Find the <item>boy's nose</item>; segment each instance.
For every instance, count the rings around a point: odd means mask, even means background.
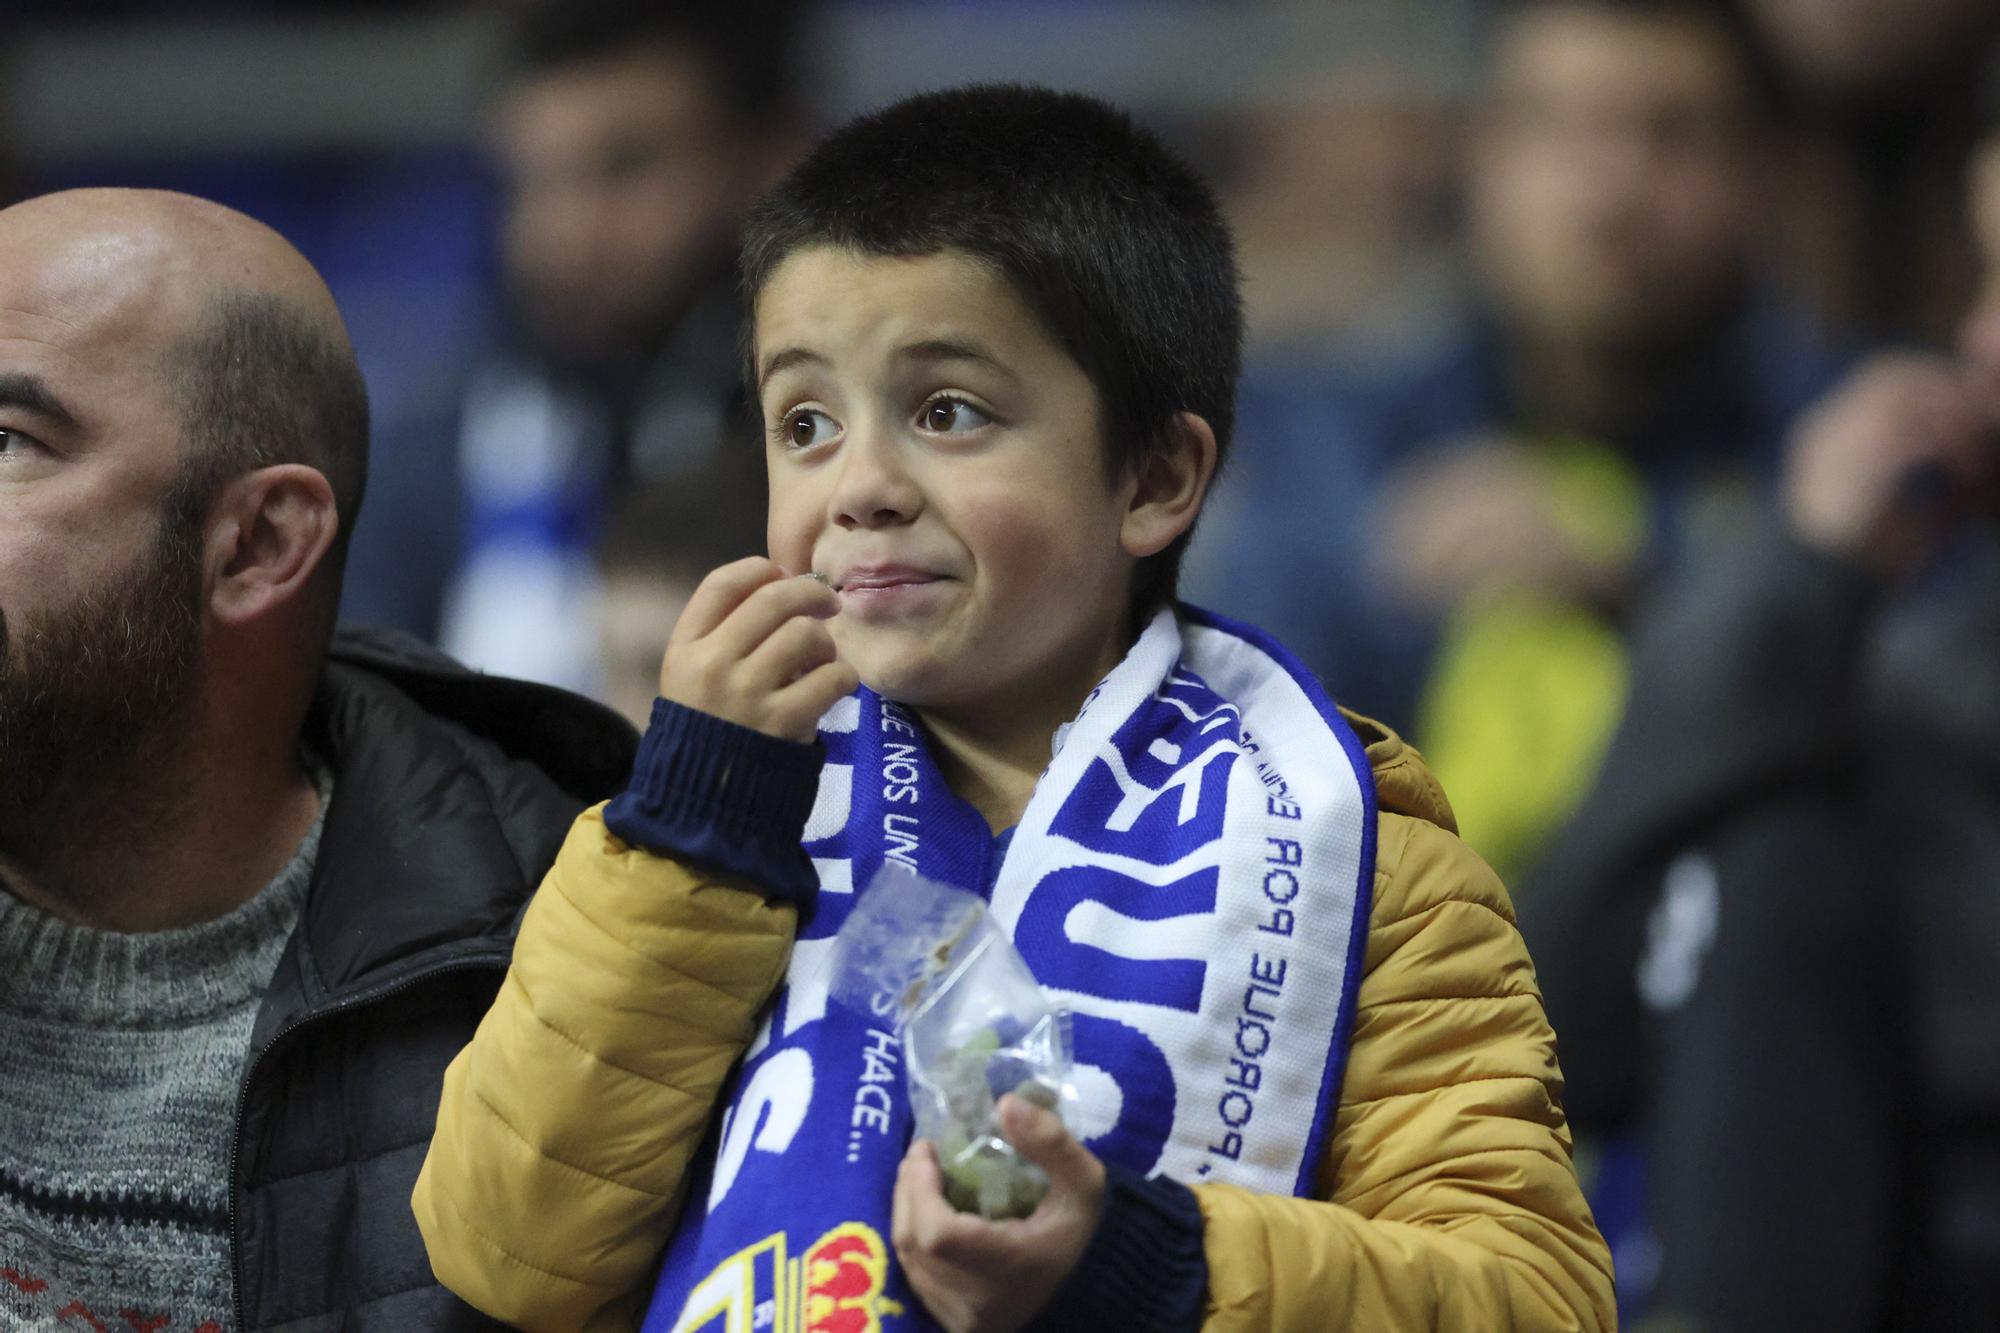
[[[839,471],[831,499],[833,523],[844,528],[870,529],[897,525],[914,519],[922,504],[921,492],[903,464],[896,442],[879,431],[851,429],[837,464]]]

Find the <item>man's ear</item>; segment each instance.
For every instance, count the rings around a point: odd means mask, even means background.
[[[1169,427],[1167,448],[1148,455],[1138,466],[1132,496],[1121,527],[1121,544],[1127,553],[1140,560],[1163,551],[1190,528],[1198,516],[1216,467],[1217,445],[1213,429],[1203,417],[1186,411],[1177,414]]]
[[[207,528],[205,567],[209,573],[208,608],[217,621],[232,626],[246,625],[298,600],[330,549],[338,527],[337,503],[324,473],[302,464],[281,464],[255,470],[227,483],[213,506]]]

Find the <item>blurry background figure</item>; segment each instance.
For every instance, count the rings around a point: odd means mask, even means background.
[[[1318,84],[1288,81],[1237,115],[1226,158],[1215,165],[1219,194],[1235,234],[1245,302],[1246,342],[1231,464],[1210,496],[1185,569],[1185,595],[1196,604],[1228,605],[1273,631],[1354,705],[1386,721],[1407,721],[1407,691],[1399,682],[1421,650],[1414,627],[1379,602],[1359,567],[1376,479],[1388,459],[1407,445],[1403,423],[1400,383],[1457,328],[1464,287],[1451,213],[1460,107],[1404,82],[1379,87],[1348,72]]]
[[[1971,309],[1961,322],[1959,335],[1962,351],[1981,364],[2000,365],[2000,129],[1990,129],[1972,153],[1966,174],[1969,198],[1968,219],[1983,266]],[[2000,127],[2000,77],[1990,90],[1988,125]]]
[[[465,521],[462,558],[445,601],[441,643],[472,666],[588,690],[596,685],[588,610],[596,581],[590,554],[611,494],[630,485],[673,485],[728,448],[761,456],[741,400],[733,262],[735,230],[750,202],[775,178],[796,146],[789,70],[791,6],[779,0],[749,0],[724,6],[564,1],[527,10],[491,120],[491,143],[506,189],[501,246],[511,335],[473,374],[463,393],[455,433]]]
[[[1802,419],[1793,434],[1771,522],[1748,538],[1688,565],[1636,635],[1631,704],[1595,787],[1522,896],[1522,922],[1563,1047],[1568,1111],[1582,1136],[1638,1134],[1655,1249],[1661,1329],[1988,1329],[2000,1327],[2000,819],[2000,136],[1992,133],[1966,173],[1986,274],[1969,312],[1961,301],[1957,353],[1900,352],[1873,357]]]
[[[1618,713],[1624,686],[1623,615],[1644,580],[1688,546],[1737,521],[1785,424],[1833,375],[1837,361],[1800,317],[1773,297],[1767,279],[1764,174],[1774,149],[1773,88],[1756,46],[1728,7],[1695,0],[1528,0],[1499,20],[1470,134],[1465,216],[1473,294],[1457,330],[1401,369],[1266,396],[1253,361],[1242,419],[1245,445],[1198,569],[1324,671],[1338,695],[1411,731],[1451,791],[1465,836],[1507,876],[1526,866],[1586,783]]]
[[[735,465],[704,468],[674,481],[624,490],[615,497],[594,553],[600,589],[595,605],[600,697],[643,728],[659,692],[660,664],[668,636],[701,579],[718,566],[765,550],[765,495],[761,454],[745,449],[751,476]]]
[[[1977,108],[1992,86],[1994,41],[2000,34],[2000,6],[1989,0],[1900,0],[1890,4],[1856,0],[1744,0],[1778,65],[1801,134],[1779,193],[1788,275],[1831,326],[1858,336],[1947,342],[1978,264],[1962,205],[1962,168],[1978,127]]]
[[[1219,171],[1243,277],[1249,364],[1265,378],[1318,373],[1335,356],[1361,374],[1437,337],[1458,294],[1448,213],[1456,107],[1445,99],[1386,79],[1374,84],[1351,73],[1314,83],[1288,81],[1270,89],[1235,118],[1228,162]]]

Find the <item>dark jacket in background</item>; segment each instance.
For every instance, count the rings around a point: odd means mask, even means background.
[[[1593,793],[1522,894],[1522,920],[1561,1042],[1570,1112],[1581,1133],[1636,1131],[1644,1145],[1659,1269],[1650,1308],[1703,1330],[2000,1328],[2000,549],[1973,541],[1919,586],[1886,595],[1865,576],[1771,531],[1679,584],[1638,637],[1629,709]]]
[[[255,1023],[232,1160],[231,1218],[238,1330],[450,1330],[498,1328],[435,1284],[409,1199],[433,1129],[444,1068],[470,1038],[505,973],[519,914],[581,808],[622,788],[637,738],[607,710],[555,690],[473,674],[399,636],[345,632],[336,641],[309,724],[309,738],[337,775],[307,902]]]

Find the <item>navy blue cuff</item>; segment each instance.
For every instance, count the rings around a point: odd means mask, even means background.
[[[1206,1305],[1207,1277],[1202,1213],[1191,1189],[1164,1177],[1149,1179],[1119,1165],[1108,1163],[1104,1212],[1086,1250],[1045,1309],[1030,1322],[1025,1333],[1103,1333],[1107,1330],[1159,1330],[1180,1333],[1199,1329]]]
[[[626,842],[660,854],[687,859],[748,878],[774,898],[795,904],[803,918],[811,914],[818,892],[816,872],[800,844],[814,801],[825,749],[819,742],[801,743],[776,738],[665,699],[656,699],[626,790],[610,801],[603,816],[608,829]]]

